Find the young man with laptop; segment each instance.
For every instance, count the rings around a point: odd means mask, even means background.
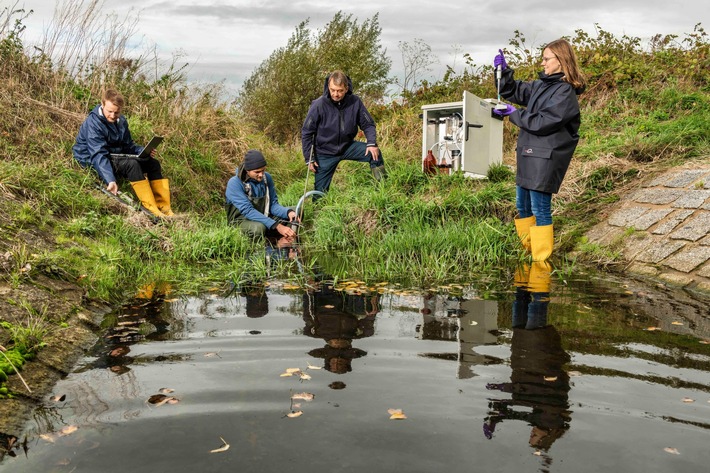
[[[74,157],[82,167],[92,167],[107,186],[106,190],[115,195],[118,193],[117,177],[128,179],[143,207],[158,217],[173,216],[170,204],[169,180],[163,178],[160,163],[155,158],[155,147],[163,139],[155,139],[145,148],[138,145],[133,141],[126,118],[120,114],[124,104],[124,97],[115,89],[106,89],[103,94],[101,103],[92,110],[80,128],[73,150]]]

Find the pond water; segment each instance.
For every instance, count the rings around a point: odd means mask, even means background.
[[[710,422],[710,327],[704,304],[667,297],[662,289],[598,280],[588,274],[576,281],[534,266],[491,284],[492,278],[475,283],[409,290],[385,282],[367,285],[358,281],[325,282],[305,291],[276,281],[265,289],[216,289],[195,297],[173,297],[153,288],[106,318],[103,338],[52,393],[62,401],[48,398],[26,427],[24,444],[0,462],[0,472],[304,472],[349,471],[390,472],[550,471],[697,472],[707,468]]]

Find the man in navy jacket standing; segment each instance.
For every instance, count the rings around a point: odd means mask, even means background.
[[[386,176],[383,158],[376,141],[376,128],[374,120],[359,97],[352,92],[352,84],[350,78],[341,71],[336,70],[326,77],[323,95],[312,102],[302,128],[302,149],[307,164],[315,176],[315,190],[325,192],[329,189],[331,181],[340,161],[347,160],[369,163],[373,175],[378,182]],[[367,142],[354,141],[359,129],[364,132]]]

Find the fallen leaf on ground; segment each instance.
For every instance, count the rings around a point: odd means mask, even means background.
[[[649,327],[644,330],[651,331],[656,331],[661,329],[658,327]]]
[[[677,455],[680,455],[680,453],[676,448],[672,447],[665,447],[664,450],[665,452]]]
[[[674,321],[670,323],[673,325],[682,326],[685,324],[683,322],[675,321]]]
[[[210,453],[214,453],[223,452],[229,449],[230,445],[221,437],[220,436],[220,440],[222,440],[222,446],[218,448],[211,450],[210,449]]]
[[[687,403],[691,403],[695,402],[695,400],[691,398],[685,397],[682,400],[682,402]]]
[[[583,374],[579,371],[569,371],[568,374],[571,377],[578,377],[582,375]]]
[[[303,413],[303,411],[299,411],[301,410],[297,411],[293,411],[287,414],[286,416],[290,418],[300,417]]]
[[[401,409],[388,409],[388,411],[387,411],[390,415],[390,419],[393,420],[398,420],[407,419],[407,416],[403,413]]]
[[[169,303],[175,302],[179,300],[178,298],[173,298],[171,299],[165,299],[164,302]]]
[[[710,344],[710,341],[706,340],[700,340],[699,343],[704,344]]]
[[[291,396],[292,399],[297,400],[301,399],[299,400],[311,401],[315,398],[314,394],[306,392],[302,392],[300,393],[296,393]]]

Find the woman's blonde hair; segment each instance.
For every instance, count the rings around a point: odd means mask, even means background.
[[[579,67],[576,55],[570,43],[564,39],[558,39],[546,45],[544,49],[549,49],[556,57],[560,63],[564,75],[563,79],[572,85],[576,89],[582,88],[586,85],[586,81]]]

